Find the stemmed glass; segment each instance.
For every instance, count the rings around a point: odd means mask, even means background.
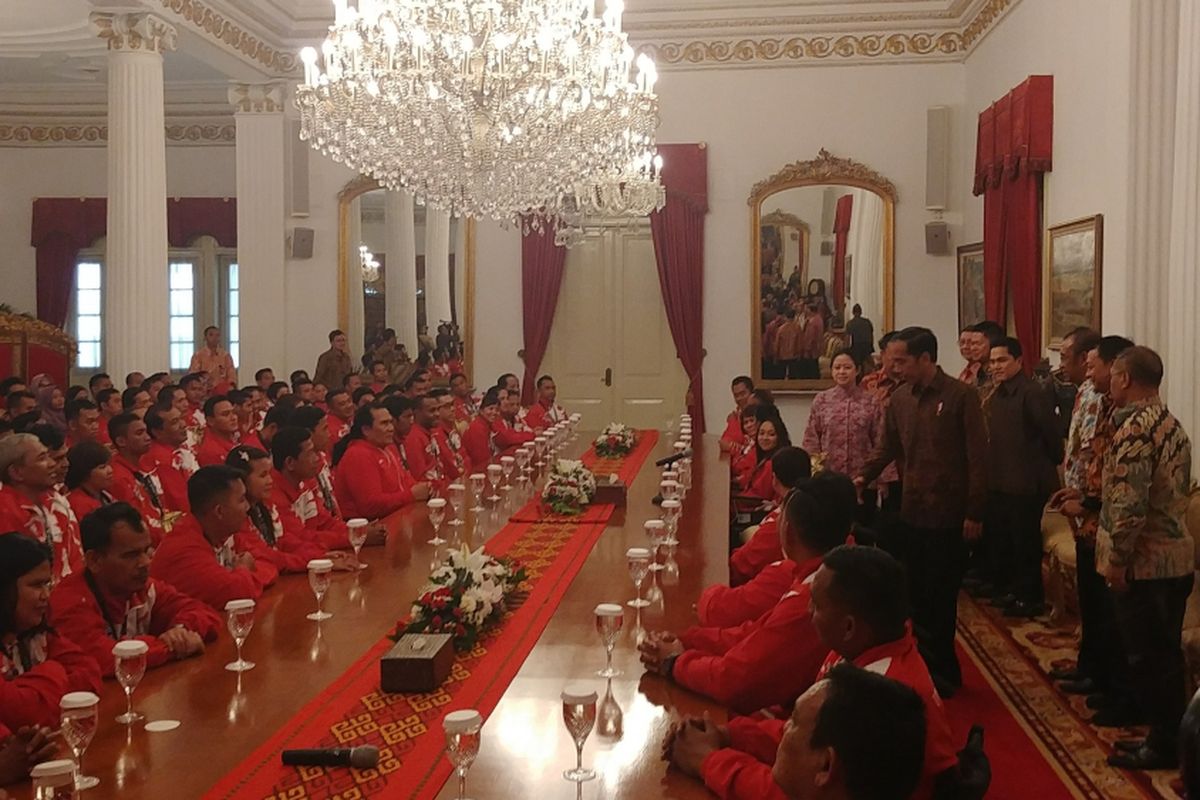
[[[648,549],[635,547],[627,550],[626,556],[630,576],[637,590],[637,598],[626,603],[629,607],[642,608],[649,606],[649,602],[641,597],[642,584],[649,571],[650,553]]]
[[[447,502],[445,498],[432,498],[427,501],[428,516],[435,535],[427,542],[437,547],[447,542],[440,537],[440,528],[444,520],[445,514],[445,510]]]
[[[675,421],[675,417],[670,417],[666,420],[665,429],[666,439],[672,440],[674,439]]]
[[[64,738],[71,750],[76,764],[75,788],[78,792],[99,786],[99,778],[92,776],[88,776],[83,773],[83,755],[93,739],[98,723],[97,707],[100,699],[96,694],[89,692],[70,692],[60,699],[61,727]]]
[[[595,625],[606,650],[606,667],[602,670],[596,671],[598,676],[608,678],[619,676],[622,672],[614,668],[612,664],[613,651],[618,637],[623,626],[624,610],[620,604],[603,603],[596,606],[595,611]]]
[[[662,518],[665,524],[667,533],[667,537],[663,544],[671,546],[679,543],[676,537],[677,527],[682,505],[680,500],[676,499],[664,500],[661,505],[662,513]]]
[[[658,562],[659,550],[666,541],[665,522],[661,519],[649,519],[644,524],[644,528],[647,536],[650,542],[653,559],[649,569],[652,572],[657,572],[663,570],[664,566]]]
[[[118,723],[130,725],[144,718],[141,714],[133,712],[132,693],[144,675],[147,665],[148,644],[140,640],[124,640],[116,643],[113,648],[114,666],[115,676],[125,692],[127,703],[126,712],[116,717]]]
[[[503,490],[506,494],[511,491],[512,485],[511,476],[515,466],[515,458],[512,456],[502,456],[500,459],[504,482],[504,486]]]
[[[331,584],[331,574],[333,567],[332,561],[328,559],[313,559],[307,563],[309,584],[317,600],[317,611],[306,615],[307,619],[318,622],[331,618],[334,614],[323,611],[323,600]]]
[[[561,696],[564,722],[575,744],[577,753],[577,763],[575,768],[564,771],[563,777],[571,782],[581,783],[595,779],[596,773],[592,770],[582,768],[582,752],[584,744],[595,724],[597,711],[597,693],[586,686],[576,685],[569,685],[562,692]]]
[[[665,479],[660,482],[660,495],[665,500],[673,500],[678,499],[679,491],[679,485],[676,480]]]
[[[474,498],[475,505],[470,509],[474,512],[478,513],[483,511],[484,507],[482,502],[485,479],[485,475],[478,473],[474,473],[469,476],[472,494]]]
[[[529,476],[533,470],[529,467],[532,453],[528,447],[521,447],[516,452],[516,459],[519,472],[518,479],[519,486],[524,489],[529,482]]]
[[[347,521],[348,537],[354,552],[357,569],[364,569],[368,566],[360,560],[360,552],[367,539],[369,523],[367,519],[361,518],[352,518]]]
[[[456,528],[465,524],[463,517],[463,511],[465,504],[465,486],[459,483],[448,485],[448,491],[449,499],[454,515],[453,519],[449,523]]]
[[[692,483],[692,463],[691,459],[683,459],[678,465],[680,488],[680,496],[685,497],[690,490]]]
[[[481,713],[472,709],[451,712],[444,717],[443,725],[446,741],[446,750],[447,756],[455,768],[458,779],[458,800],[466,800],[465,790],[467,773],[477,756],[480,747],[482,720]]]
[[[534,449],[536,460],[536,466],[540,468],[546,466],[546,452],[547,438],[543,434],[534,438]]]
[[[503,469],[501,465],[497,464],[492,464],[487,467],[487,478],[491,493],[487,499],[493,503],[497,503],[500,499],[498,492],[498,487],[500,483]]]
[[[237,599],[228,601],[225,607],[227,614],[227,627],[235,643],[237,651],[237,660],[224,666],[226,670],[240,673],[254,668],[255,664],[242,658],[242,647],[253,627],[254,621],[255,602],[251,599]]]

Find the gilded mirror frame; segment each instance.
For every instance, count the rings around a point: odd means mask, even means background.
[[[350,212],[353,201],[365,193],[386,188],[369,176],[359,176],[346,184],[338,194],[337,314],[339,330],[349,331],[349,273],[352,256],[358,252],[350,241]],[[465,218],[465,253],[464,257],[465,273],[463,322],[465,329],[463,339],[463,352],[464,370],[469,377],[473,375],[475,296],[476,227],[474,218]]]
[[[883,241],[883,320],[874,320],[876,338],[893,329],[895,322],[894,300],[895,218],[896,188],[892,182],[873,169],[857,161],[833,155],[822,147],[816,159],[792,162],[770,177],[754,185],[747,202],[750,208],[750,264],[751,374],[756,386],[780,393],[813,393],[832,386],[832,381],[825,379],[764,379],[762,365],[762,330],[761,326],[762,272],[760,237],[761,225],[776,212],[763,213],[764,204],[769,205],[769,198],[780,192],[799,187],[840,185],[858,188],[873,192],[882,200],[884,208]]]

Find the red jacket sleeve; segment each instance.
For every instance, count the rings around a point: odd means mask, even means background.
[[[491,432],[485,421],[478,417],[471,424],[463,435],[463,444],[472,469],[479,470],[491,461],[491,451],[489,443]]]
[[[273,548],[268,544],[255,532],[242,531],[235,535],[235,548],[239,553],[246,552],[251,554],[257,562],[266,562],[273,566],[279,574],[307,572],[307,564],[310,559],[298,553]]]
[[[772,512],[761,524],[748,542],[734,550],[730,557],[730,585],[738,586],[749,581],[769,565],[782,559],[783,555],[777,522],[778,516],[777,512]]]
[[[762,762],[751,755],[732,748],[725,748],[712,753],[701,763],[701,777],[707,788],[722,800],[788,800],[786,796],[773,779],[772,766]]]
[[[156,598],[151,618],[151,631],[158,635],[176,626],[181,626],[201,636],[204,641],[210,642],[214,641],[223,625],[223,620],[214,610],[203,603],[177,590],[170,584],[160,581],[154,581]]]
[[[438,444],[439,452],[440,471],[444,481],[448,484],[460,478],[461,474],[454,451],[447,436],[444,431],[438,430],[434,435]]]
[[[762,719],[755,717],[740,716],[731,719],[728,726],[728,734],[730,738],[730,747],[745,753],[766,764],[773,766],[786,722],[782,719]]]
[[[526,425],[535,431],[541,431],[548,427],[545,420],[546,408],[539,402],[531,406],[526,414],[525,421]]]
[[[739,413],[733,413],[727,419],[727,424],[725,429],[720,438],[725,441],[738,445],[742,444],[745,440],[745,436],[742,429],[741,422],[741,417]]]
[[[12,730],[31,725],[40,725],[54,728],[58,727],[60,716],[59,702],[68,689],[68,674],[64,665],[54,660],[48,660],[10,680],[0,679],[0,722]]]
[[[681,633],[679,637],[685,648],[718,655],[724,654],[743,640],[755,629],[766,612],[763,615],[736,625],[727,627],[713,626],[694,626]],[[777,599],[772,608],[779,603]]]
[[[277,568],[263,559],[256,559],[254,571],[241,567],[226,569],[216,560],[211,549],[203,541],[197,544],[168,535],[155,553],[151,566],[151,574],[182,592],[218,610],[223,610],[226,603],[234,599],[258,599],[266,587],[275,581],[278,575]]]
[[[751,580],[743,585],[735,587],[715,585],[704,590],[697,604],[697,612],[702,627],[732,627],[759,618],[773,608],[790,587],[793,581],[794,563],[785,560],[769,565]]]
[[[498,420],[494,429],[494,436],[497,448],[503,451],[520,446],[532,441],[537,435],[531,432],[518,431]]]
[[[411,489],[411,476],[407,475],[402,468],[397,470],[399,483],[397,488],[386,491],[375,459],[367,449],[353,446],[346,451],[337,467],[335,474],[339,499],[353,515],[360,515],[369,519],[379,519],[414,501]]]
[[[769,459],[761,466],[756,468],[749,478],[749,483],[742,494],[764,500],[773,500],[775,496],[773,469]]]
[[[162,503],[166,511],[186,512],[190,510],[187,494],[187,476],[172,465],[159,462],[157,466],[157,473],[163,492]]]
[[[68,578],[57,586],[51,596],[51,619],[56,631],[88,655],[98,666],[104,678],[111,678],[114,674],[114,659],[111,648],[118,642],[110,636],[109,630],[95,598],[90,591],[81,590],[82,582]],[[154,636],[135,637],[148,645],[147,664],[151,668],[159,666],[169,660],[171,652]]]

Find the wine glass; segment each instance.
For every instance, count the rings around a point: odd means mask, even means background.
[[[521,447],[516,452],[516,456],[518,471],[518,484],[521,489],[525,490],[529,482],[529,476],[533,470],[529,466],[532,453],[528,447]]]
[[[630,576],[637,590],[637,598],[626,603],[629,607],[642,608],[651,604],[641,597],[642,584],[649,571],[650,553],[648,549],[635,547],[627,550],[626,556]]]
[[[83,756],[94,736],[98,723],[97,707],[100,699],[96,694],[89,692],[72,692],[64,695],[60,700],[61,726],[63,736],[73,755],[76,769],[75,786],[77,792],[93,788],[99,784],[99,778],[85,775],[83,771]]]
[[[692,463],[691,459],[683,459],[679,464],[680,495],[685,498],[692,485]]]
[[[466,800],[465,789],[467,772],[477,756],[480,747],[482,720],[481,714],[475,710],[468,709],[451,712],[444,717],[443,726],[446,739],[446,752],[449,759],[454,766],[458,780],[457,800]]]
[[[497,503],[500,499],[497,490],[500,483],[503,467],[498,464],[490,464],[486,469],[488,483],[490,487],[491,493],[487,499],[493,503]]]
[[[662,513],[662,518],[665,524],[667,533],[667,537],[663,544],[670,545],[677,545],[676,532],[682,505],[680,500],[676,499],[664,500],[661,505]]]
[[[334,614],[323,611],[323,600],[330,586],[333,563],[328,559],[314,559],[309,561],[307,565],[309,584],[317,600],[317,611],[306,615],[307,619],[318,622],[331,618]]]
[[[569,685],[562,692],[561,696],[564,722],[575,744],[577,753],[576,768],[564,771],[564,778],[572,782],[581,783],[595,779],[596,773],[592,770],[582,768],[582,752],[584,744],[595,724],[597,711],[597,692],[584,685]]]
[[[254,624],[255,601],[251,599],[236,599],[228,602],[225,607],[227,614],[227,626],[231,636],[234,640],[237,651],[237,659],[225,666],[226,670],[240,673],[254,668],[255,664],[242,658],[242,647]]]
[[[34,800],[55,800],[55,798],[75,798],[75,762],[69,759],[62,759],[43,762],[32,767],[30,774],[32,781]]]
[[[664,429],[666,435],[665,438],[670,440],[674,440],[675,421],[675,417],[669,417],[666,422]]]
[[[662,519],[649,519],[644,524],[644,528],[651,545],[651,550],[653,555],[653,559],[649,569],[653,572],[657,572],[664,569],[663,565],[658,563],[659,550],[666,540],[665,523]]]
[[[596,672],[599,677],[611,678],[620,675],[621,671],[613,668],[612,658],[617,639],[623,626],[624,610],[620,604],[603,603],[595,606],[595,625],[606,651],[607,664],[605,668]]]
[[[446,540],[442,539],[439,532],[445,516],[445,510],[447,502],[445,498],[432,498],[427,501],[428,517],[433,528],[434,536],[428,542],[436,547],[444,544]]]
[[[143,719],[143,715],[134,712],[132,705],[132,693],[144,675],[147,665],[148,646],[146,642],[134,639],[119,641],[113,647],[114,666],[115,676],[125,692],[127,704],[126,712],[116,717],[118,723],[129,725]]]
[[[545,463],[547,439],[545,435],[541,435],[534,438],[534,449],[537,467],[543,467],[547,464]]]
[[[459,483],[455,483],[448,486],[448,490],[449,500],[455,517],[451,520],[450,524],[456,528],[464,525],[463,513],[465,502],[465,486]]]
[[[675,456],[684,452],[687,448],[687,444],[681,440],[676,440],[672,445]]]
[[[664,479],[660,484],[660,494],[664,500],[671,500],[678,499],[679,485],[677,481],[668,479]]]
[[[511,476],[515,465],[515,458],[512,456],[502,456],[500,459],[504,482],[504,490],[507,494],[512,488]]]
[[[368,520],[363,518],[352,518],[347,521],[348,536],[355,555],[356,564],[358,569],[364,569],[368,566],[360,560],[360,552],[367,539],[368,533]]]
[[[484,509],[482,502],[485,479],[484,475],[480,473],[474,473],[469,476],[471,489],[475,504],[471,510],[477,513],[482,512]]]

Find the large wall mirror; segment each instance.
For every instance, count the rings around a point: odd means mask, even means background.
[[[876,348],[875,341],[894,324],[894,210],[896,194],[894,185],[867,166],[821,150],[818,159],[793,163],[753,188],[750,198],[752,243],[752,358],[755,383],[776,391],[817,391],[831,386],[830,361],[839,350],[853,347],[865,361]]]
[[[386,328],[397,332],[397,350],[404,350],[393,359],[392,380],[403,380],[408,365],[427,353],[437,376],[446,379],[450,371],[460,368],[470,377],[473,351],[475,230],[473,219],[451,217],[443,212],[415,203],[409,193],[384,190],[374,179],[362,178],[350,182],[339,194],[339,278],[338,311],[339,327],[347,332],[356,360],[372,350]]]

